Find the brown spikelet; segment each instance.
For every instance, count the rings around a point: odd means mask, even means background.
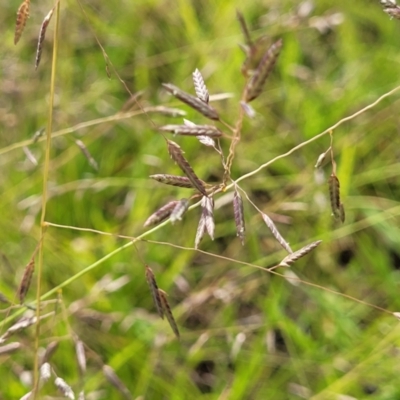
[[[22,347],[21,343],[17,342],[11,342],[6,345],[2,346],[0,346],[0,356],[9,354],[14,352],[18,350]]]
[[[85,145],[81,140],[76,140],[75,142],[76,144],[80,149],[85,157],[88,161],[91,166],[97,171],[98,171],[98,165],[95,159],[94,159]]]
[[[241,197],[237,189],[235,188],[233,200],[234,215],[237,233],[237,235],[240,239],[240,240],[243,246],[244,245],[245,229],[245,222],[244,217],[243,202]]]
[[[133,398],[131,394],[128,389],[119,378],[113,368],[108,365],[103,365],[103,366],[102,370],[105,377],[116,389],[120,391],[127,400],[132,400]]]
[[[46,348],[42,359],[42,363],[49,362],[51,358],[57,349],[58,349],[59,343],[58,341],[51,341]]]
[[[72,400],[76,399],[73,391],[71,387],[65,381],[65,380],[59,377],[57,377],[54,382],[59,391],[63,394],[63,396]]]
[[[18,297],[21,305],[23,303],[30,286],[33,274],[34,273],[35,263],[34,259],[32,259],[25,268],[20,284],[18,288]]]
[[[341,222],[344,223],[345,221],[345,211],[343,203],[340,204],[339,214]]]
[[[287,243],[279,232],[274,223],[269,216],[264,213],[261,213],[263,219],[267,226],[270,230],[273,235],[277,240],[282,247],[289,253],[293,253],[292,249],[290,247],[289,243]]]
[[[185,188],[193,188],[193,184],[191,182],[187,177],[171,175],[167,174],[153,174],[155,175],[150,175],[149,177],[161,183],[178,187]]]
[[[146,265],[146,273],[145,271],[146,278],[152,294],[153,300],[155,304],[157,311],[159,315],[163,320],[164,316],[164,315],[160,296],[158,291],[158,287],[155,278],[154,274],[151,268]]]
[[[214,147],[215,149],[215,142],[210,136],[206,136],[200,135],[202,136],[196,136],[199,141],[204,145],[210,147]],[[186,119],[184,119],[184,122],[185,126],[192,127],[192,128],[196,126],[194,123]]]
[[[259,96],[263,90],[263,86],[275,63],[282,47],[282,40],[280,39],[271,46],[267,51],[261,60],[257,68],[252,76],[249,80],[246,86],[245,93],[245,98],[246,102],[250,102]]]
[[[43,46],[43,42],[44,42],[47,29],[53,14],[55,8],[53,7],[43,20],[40,30],[37,48],[35,64],[35,69],[37,69],[40,63]]]
[[[344,220],[344,214],[341,214],[345,211],[344,210],[343,206],[341,206],[340,195],[340,184],[339,180],[336,175],[332,173],[328,181],[329,186],[330,200],[332,212],[336,220],[337,219]],[[342,207],[342,212],[341,210]]]
[[[247,25],[244,18],[243,14],[239,11],[237,10],[236,14],[244,37],[246,46],[247,46],[250,48],[253,44],[248,30]]]
[[[206,117],[213,120],[219,120],[219,116],[216,110],[208,104],[198,98],[191,95],[183,91],[177,87],[171,84],[166,84],[162,83],[163,87],[174,96],[181,101],[194,109]]]
[[[179,145],[172,141],[168,140],[167,139],[168,151],[171,157],[177,164],[186,175],[192,183],[195,188],[202,194],[207,197],[207,193],[202,181],[199,179],[188,162],[183,155],[183,153]]]
[[[183,199],[179,201],[173,210],[171,214],[170,219],[172,224],[179,220],[181,220],[183,215],[184,215],[187,210],[189,206],[189,202],[187,199]]]
[[[310,243],[299,250],[291,254],[290,254],[282,260],[278,265],[288,267],[296,261],[312,251],[314,249],[323,241],[321,240]]]
[[[180,336],[180,335],[178,327],[174,318],[168,301],[166,292],[160,289],[158,289],[159,294],[161,301],[162,306],[167,319],[174,333],[179,340]]]
[[[172,133],[176,135],[193,136],[221,137],[222,133],[219,129],[213,126],[209,125],[195,125],[191,126],[185,125],[166,125],[159,128],[161,131],[168,132]]]
[[[26,24],[28,17],[29,19],[29,14],[30,0],[24,0],[20,6],[17,12],[17,16],[15,29],[14,42],[15,46],[17,44],[21,36]]]
[[[208,90],[206,86],[202,75],[198,69],[196,69],[192,74],[195,91],[198,98],[204,102],[208,104],[209,100],[209,94]]]
[[[159,209],[154,213],[145,221],[144,226],[145,227],[159,223],[163,221],[169,217],[178,202],[179,201],[171,201],[166,204]]]

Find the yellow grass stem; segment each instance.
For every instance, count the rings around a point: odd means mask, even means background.
[[[48,192],[47,191],[50,163],[51,140],[53,117],[53,113],[55,86],[56,70],[57,63],[59,23],[60,21],[60,1],[58,1],[56,5],[56,17],[54,33],[54,40],[52,62],[51,70],[50,93],[48,120],[46,130],[46,142],[45,159],[43,171],[42,207],[40,221],[41,237],[43,237],[46,229],[45,221]],[[40,330],[40,317],[41,285],[43,266],[43,258],[44,252],[43,245],[43,241],[40,241],[37,274],[36,310],[37,324],[36,323],[35,346],[34,376],[33,393],[33,398],[38,399],[39,377],[39,356],[38,352],[39,348]]]

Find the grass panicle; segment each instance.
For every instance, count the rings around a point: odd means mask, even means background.
[[[299,259],[303,257],[309,253],[313,250],[320,244],[322,243],[322,240],[318,240],[307,245],[302,248],[301,249],[290,254],[282,260],[279,264],[279,266],[289,267],[291,265]]]
[[[37,69],[40,63],[43,47],[43,45],[45,38],[48,26],[54,13],[55,7],[53,7],[45,17],[43,21],[40,29],[38,41],[37,48],[35,63],[35,69]]]

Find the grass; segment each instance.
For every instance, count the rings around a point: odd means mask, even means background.
[[[52,137],[48,179],[45,173],[45,137],[32,144],[33,133],[49,124],[51,57],[56,14],[49,27],[38,72],[34,70],[36,43],[41,21],[51,8],[50,4],[31,5],[31,15],[17,47],[12,42],[17,4],[6,4],[0,17],[5,43],[1,50],[0,143],[1,183],[1,267],[0,292],[14,302],[20,279],[41,237],[40,218],[43,181],[48,184],[45,220],[49,222],[43,242],[43,268],[40,280],[41,314],[56,312],[42,322],[39,336],[31,326],[12,337],[23,346],[12,354],[0,356],[1,398],[20,398],[30,390],[24,374],[34,370],[36,338],[40,353],[54,340],[60,343],[49,364],[78,393],[80,382],[73,333],[85,344],[88,367],[83,379],[85,393],[97,398],[125,398],[124,391],[102,373],[103,364],[110,365],[133,398],[162,399],[200,398],[205,399],[329,399],[350,398],[391,399],[399,397],[397,348],[400,337],[398,321],[389,313],[399,311],[399,165],[397,148],[399,92],[395,92],[333,129],[333,146],[346,214],[346,224],[337,224],[331,216],[327,180],[332,171],[329,162],[322,168],[324,178],[316,178],[314,166],[319,155],[330,147],[329,133],[315,137],[399,86],[399,21],[389,19],[377,2],[319,1],[309,16],[296,18],[297,2],[269,2],[269,9],[258,0],[243,8],[241,2],[178,2],[175,8],[166,2],[122,2],[116,7],[103,2],[82,3],[86,16],[76,2],[61,2],[59,44],[55,81]],[[264,34],[283,41],[282,53],[262,95],[252,103],[257,113],[255,120],[245,119],[231,174],[260,209],[275,218],[276,226],[295,251],[315,240],[324,240],[318,248],[287,270],[265,271],[286,256],[254,208],[244,199],[246,236],[244,248],[236,236],[232,206],[223,202],[233,191],[216,196],[215,240],[204,237],[198,252],[193,249],[200,209],[193,207],[179,224],[164,223],[148,233],[142,226],[147,217],[168,200],[187,196],[187,189],[168,188],[148,178],[151,174],[180,172],[167,153],[164,139],[153,127],[182,121],[140,111],[123,120],[119,112],[130,96],[112,71],[108,79],[104,57],[93,35],[94,31],[116,70],[131,92],[145,90],[141,106],[164,105],[182,108],[196,124],[206,120],[167,95],[160,83],[169,82],[192,93],[191,73],[199,67],[211,93],[231,93],[233,97],[213,103],[224,119],[234,126],[244,80],[240,72],[243,55],[236,45],[243,41],[235,15],[236,6],[242,9],[254,37]],[[224,179],[219,156],[190,138],[175,138],[199,177],[210,183]],[[166,321],[158,318],[144,274],[144,264],[150,264],[159,286],[166,291],[182,338],[178,343]],[[25,307],[9,309],[2,305],[1,334],[26,311]],[[74,142],[81,139],[99,165],[96,172]],[[40,398],[58,392],[50,381],[40,389]],[[37,273],[25,302],[34,306]],[[38,162],[37,166],[27,159],[22,147],[28,145]],[[134,243],[117,235],[138,237],[147,234]],[[290,272],[309,284],[287,279]]]

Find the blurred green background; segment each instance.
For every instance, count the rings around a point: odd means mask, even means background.
[[[329,135],[312,143],[240,183],[252,200],[275,220],[279,230],[295,250],[312,241],[322,239],[320,247],[285,272],[323,287],[312,287],[269,274],[258,269],[192,251],[143,242],[118,253],[66,287],[42,309],[56,314],[42,324],[41,349],[56,341],[61,343],[51,359],[52,368],[78,392],[83,386],[88,399],[326,399],[400,399],[398,382],[400,330],[394,316],[323,289],[334,290],[394,312],[400,311],[399,286],[400,278],[399,97],[398,93],[334,131],[334,151],[346,214],[346,224],[336,224],[331,215],[327,179],[332,171],[329,162],[317,173],[314,166],[319,155],[330,146]],[[53,131],[71,130],[52,139],[47,222],[133,236],[144,232],[143,224],[147,217],[168,200],[187,196],[187,190],[170,188],[147,178],[152,173],[181,173],[168,156],[163,138],[154,127],[182,121],[154,113],[73,129],[78,124],[114,115],[125,109],[130,96],[113,72],[108,79],[104,57],[95,39],[94,32],[131,93],[142,91],[141,106],[162,105],[181,108],[194,123],[210,123],[166,94],[160,84],[168,81],[193,94],[191,73],[199,67],[212,94],[223,94],[223,99],[212,104],[232,126],[239,114],[239,100],[245,81],[240,69],[245,56],[237,44],[244,42],[236,16],[237,7],[244,14],[253,37],[283,38],[283,51],[262,95],[252,103],[257,115],[253,120],[246,118],[232,171],[234,180],[314,136],[400,84],[400,20],[390,20],[377,1],[200,1],[100,1],[82,2],[86,18],[77,2],[61,1],[61,20]],[[45,142],[31,140],[47,123],[54,21],[49,26],[38,71],[34,67],[38,33],[43,19],[53,5],[49,2],[33,2],[27,26],[17,47],[13,40],[18,1],[1,4],[0,93],[0,208],[0,293],[15,301],[15,291],[40,237],[39,227]],[[254,208],[245,201],[247,234],[244,248],[236,236],[230,191],[216,197],[216,239],[203,238],[201,250],[269,268],[286,256]],[[44,242],[43,294],[128,241],[123,239],[74,230],[49,227]],[[12,355],[0,355],[0,399],[16,399],[28,392],[34,356],[34,330],[33,326],[12,337],[23,346]],[[200,178],[208,182],[221,182],[223,171],[218,155],[191,138],[176,138]],[[181,342],[176,341],[166,321],[158,320],[144,274],[144,262],[152,267],[160,287],[166,290],[181,332]],[[193,248],[200,210],[189,211],[181,223],[167,225],[147,238]],[[80,380],[72,331],[85,343],[89,369]],[[129,396],[108,382],[101,372],[102,362],[110,365],[129,390]],[[100,168],[96,172],[75,143],[78,138],[85,144]],[[55,386],[47,382],[40,392],[42,396],[56,396]],[[35,278],[26,302],[34,301]]]

